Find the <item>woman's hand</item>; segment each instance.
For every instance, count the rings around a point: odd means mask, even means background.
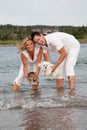
[[[25,74],[25,78],[28,79],[28,74],[29,73]]]
[[[37,71],[35,73],[38,78],[38,74],[39,75]]]

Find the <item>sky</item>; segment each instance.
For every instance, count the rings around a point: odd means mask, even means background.
[[[0,0],[0,24],[4,24],[21,25],[25,26],[28,25],[46,25],[61,26],[65,25],[65,26],[69,25],[76,26],[87,26],[87,0]]]

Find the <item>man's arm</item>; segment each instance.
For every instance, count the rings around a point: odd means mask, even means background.
[[[65,48],[63,47],[59,50],[58,51],[58,52],[60,55],[57,62],[56,63],[52,68],[52,72],[55,71],[55,70],[62,62],[65,58],[67,54]]]

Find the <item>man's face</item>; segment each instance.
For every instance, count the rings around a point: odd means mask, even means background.
[[[33,41],[39,45],[43,45],[44,43],[44,38],[41,34],[40,36],[36,35],[35,34]]]

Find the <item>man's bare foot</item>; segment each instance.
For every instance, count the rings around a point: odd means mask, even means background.
[[[75,94],[76,94],[74,89],[73,89],[69,91],[69,95],[71,96],[75,96]]]

